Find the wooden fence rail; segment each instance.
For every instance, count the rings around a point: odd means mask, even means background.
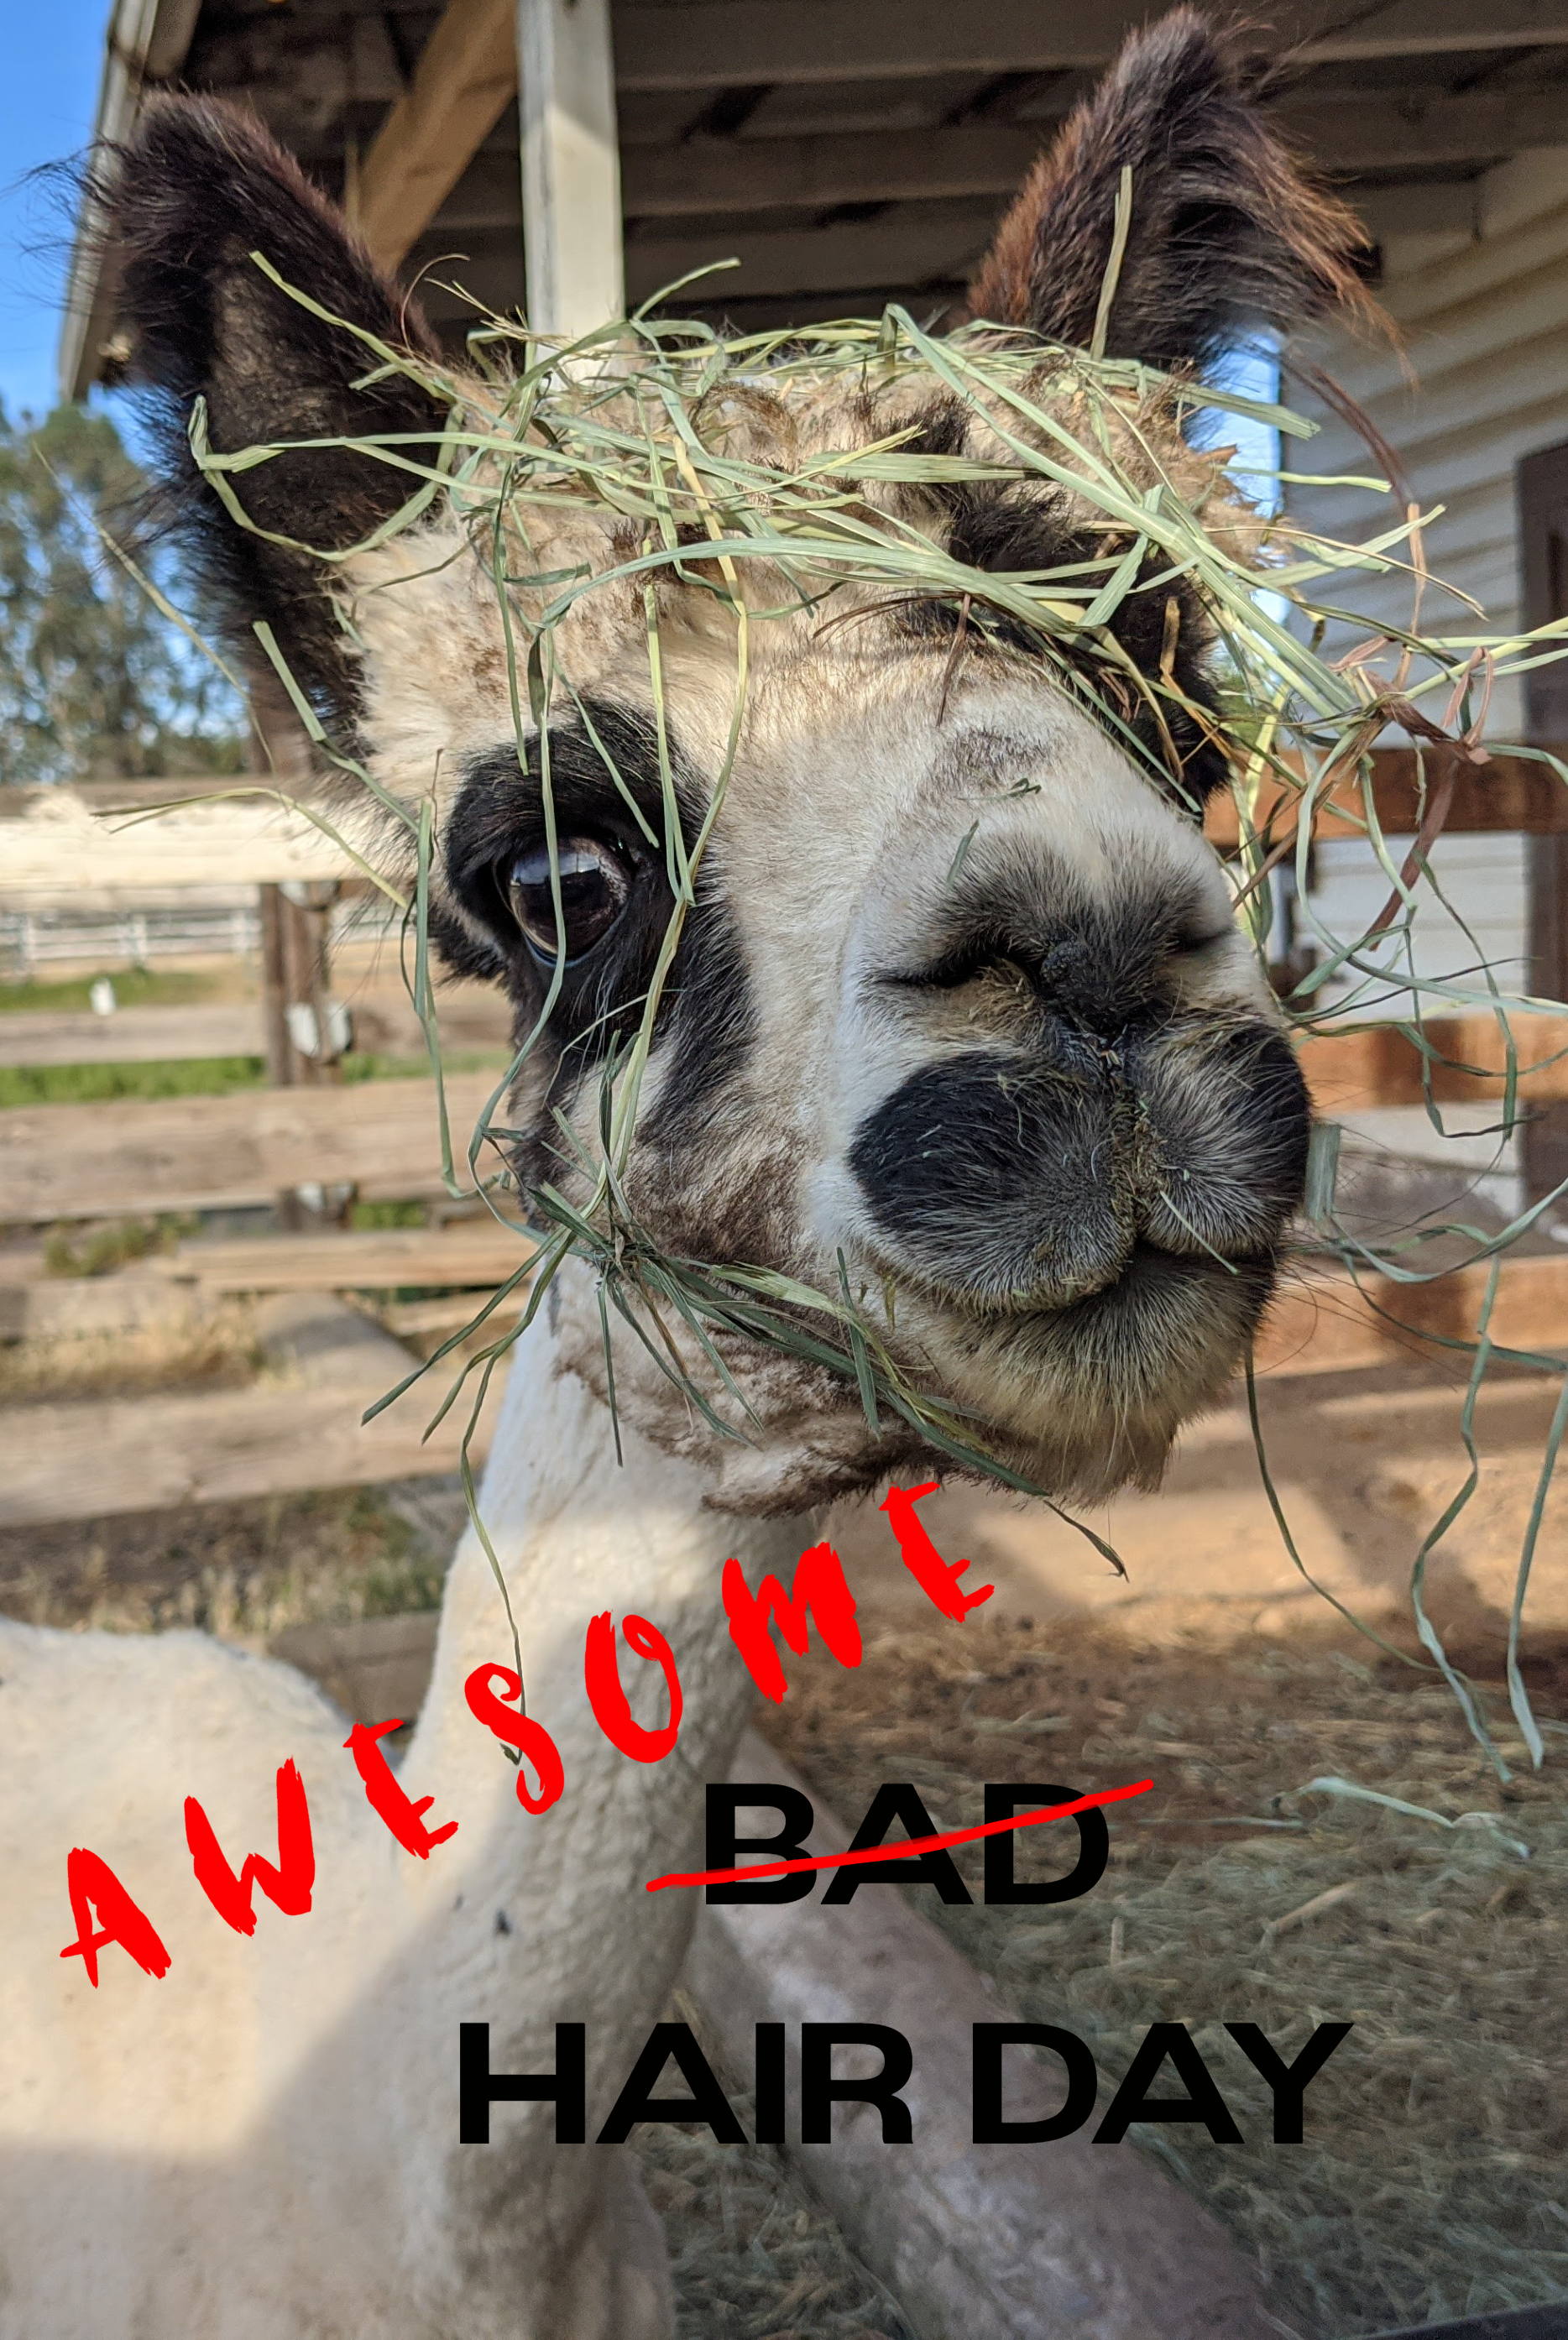
[[[254,1090],[215,1097],[16,1107],[0,1113],[0,1221],[45,1223],[75,1218],[265,1205],[284,1190],[310,1183],[352,1185],[366,1197],[439,1195],[442,1192],[435,1085],[430,1080],[365,1081],[339,1088]],[[454,1076],[446,1085],[453,1142],[460,1154],[499,1076],[488,1072]]]

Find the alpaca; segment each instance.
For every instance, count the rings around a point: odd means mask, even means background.
[[[640,1890],[654,1874],[699,1866],[704,1781],[723,1779],[750,1701],[719,1595],[725,1560],[788,1582],[829,1500],[948,1467],[907,1423],[870,1429],[853,1384],[776,1349],[731,1342],[727,1366],[752,1412],[750,1442],[722,1439],[623,1327],[613,1330],[619,1453],[593,1275],[569,1261],[514,1361],[480,1503],[524,1635],[531,1711],[561,1750],[565,1793],[537,1818],[464,1698],[468,1675],[511,1654],[493,1576],[472,1534],[450,1572],[430,1694],[398,1777],[448,1839],[412,1858],[370,1811],[335,1710],[296,1673],[181,1632],[147,1640],[4,1629],[0,1720],[8,1766],[0,2146],[0,2334],[19,2340],[654,2340],[673,2328],[660,2233],[619,2147],[556,2142],[548,2102],[500,2106],[488,2148],[458,2141],[458,2024],[488,2019],[496,2071],[549,2073],[558,2020],[585,2023],[590,2138],[667,1998],[691,1925],[692,1896]],[[897,1290],[887,1340],[1041,1486],[1082,1498],[1154,1480],[1179,1425],[1224,1387],[1265,1307],[1305,1173],[1306,1097],[1214,858],[1186,805],[1221,773],[1200,717],[1172,724],[1168,790],[1005,628],[955,654],[950,611],[869,606],[831,628],[809,610],[763,628],[732,779],[655,1033],[625,1177],[640,1218],[671,1254],[766,1265],[819,1289]],[[309,557],[362,544],[406,492],[386,466],[327,442],[246,471],[243,530],[191,466],[184,430],[199,395],[214,448],[441,430],[445,411],[341,329],[285,297],[249,254],[382,342],[432,351],[415,305],[374,271],[344,223],[255,124],[209,103],[154,100],[106,188],[139,379],[162,411],[171,503],[241,641],[265,620],[324,721],[394,797],[436,796],[432,931],[452,965],[502,983],[530,1029],[559,954],[536,767],[521,767],[491,580],[450,508],[342,563]],[[978,314],[1088,345],[1127,166],[1134,203],[1104,347],[1169,369],[1204,365],[1241,329],[1357,305],[1354,222],[1300,179],[1245,98],[1232,55],[1185,11],[1137,37],[1030,179],[976,281]],[[567,948],[561,992],[509,1108],[518,1182],[578,1191],[560,1125],[593,1135],[606,1030],[645,991],[670,905],[665,877],[571,705],[548,713]],[[561,662],[656,827],[661,803],[640,595],[587,596],[561,630]],[[682,821],[699,820],[727,748],[733,657],[699,587],[667,571],[660,589],[672,779]],[[663,1764],[629,1760],[591,1720],[582,1681],[585,1624],[602,1611],[647,1618],[669,1639],[685,1698],[678,1748]],[[308,1917],[259,1904],[253,1936],[227,1928],[194,1884],[179,1812],[197,1797],[232,1863],[277,1844],[274,1773],[292,1760],[308,1789],[317,1879]],[[1049,495],[978,484],[907,507],[974,567],[1047,568],[1067,558],[1083,521]],[[792,401],[760,383],[734,425],[799,451],[872,441],[912,418],[938,449],[965,443],[962,407],[931,391]],[[69,1847],[102,1855],[159,1930],[172,1965],[160,1980],[106,1947],[96,1988],[65,1945]],[[1196,710],[1212,690],[1196,597],[1165,581],[1115,619],[1128,655],[1156,670],[1179,595],[1176,680]],[[565,517],[539,569],[624,557],[610,514]],[[1241,525],[1211,462],[1170,439],[1164,460],[1209,480],[1216,527]],[[651,1678],[632,1692],[642,1720],[664,1719]]]

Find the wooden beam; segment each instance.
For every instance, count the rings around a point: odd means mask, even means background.
[[[166,1062],[220,1056],[260,1056],[265,1054],[262,1013],[256,1005],[242,1003],[210,1006],[118,1009],[105,1016],[92,1013],[27,1011],[0,1015],[0,1066],[24,1068],[74,1065]]]
[[[460,1403],[427,1440],[423,1434],[451,1382],[435,1372],[367,1426],[360,1417],[410,1369],[411,1353],[345,1308],[342,1337],[335,1339],[330,1318],[299,1327],[292,1344],[263,1323],[263,1340],[289,1351],[299,1386],[0,1409],[0,1448],[8,1459],[0,1491],[0,1528],[208,1502],[233,1501],[309,1489],[372,1483],[412,1475],[444,1474],[459,1468],[468,1409]],[[488,1449],[503,1375],[497,1375],[470,1451],[478,1462]]]
[[[620,165],[609,0],[517,0],[517,44],[528,318],[537,330],[574,338],[623,314]]]
[[[382,266],[395,268],[432,220],[514,95],[518,84],[512,0],[449,0],[422,55],[408,90],[392,108],[360,167],[356,225]]]
[[[1322,168],[1345,173],[1486,163],[1529,149],[1568,145],[1568,114],[1554,91],[1510,89],[1506,94],[1480,92],[1456,96],[1437,94],[1391,104],[1387,98],[1315,101],[1288,99],[1271,110],[1271,119]]]
[[[983,203],[926,204],[871,222],[849,223],[814,231],[775,231],[745,225],[728,233],[628,243],[626,256],[629,301],[640,302],[695,267],[737,258],[740,266],[718,273],[677,296],[680,302],[721,306],[731,296],[871,291],[884,286],[951,283],[962,279],[985,249],[994,228],[993,208]]]
[[[433,1082],[366,1081],[340,1088],[257,1090],[223,1096],[19,1107],[0,1112],[0,1222],[39,1222],[211,1207],[261,1205],[283,1190],[313,1182],[352,1185],[364,1195],[436,1195],[443,1191]],[[460,1150],[496,1083],[493,1073],[452,1076],[446,1086],[454,1144]]]
[[[1350,1028],[1322,1036],[1306,1036],[1297,1042],[1297,1056],[1318,1112],[1331,1118],[1337,1113],[1374,1106],[1419,1106],[1424,1103],[1424,1066],[1430,1063],[1431,1096],[1440,1104],[1499,1105],[1504,1091],[1507,1048],[1494,1016],[1473,1014],[1430,1020],[1424,1028],[1434,1058],[1429,1060],[1399,1032],[1381,1026]],[[1568,1016],[1519,1015],[1512,1019],[1519,1110],[1568,1097]]]
[[[794,85],[972,74],[977,80],[1003,72],[1099,68],[1111,60],[1126,35],[1149,17],[1145,0],[1000,0],[965,9],[941,0],[696,0],[689,6],[629,5],[616,14],[617,81],[623,91],[710,90],[751,84]],[[1346,10],[1340,0],[1287,0],[1270,14],[1268,37],[1257,45],[1271,52],[1296,47],[1314,62],[1346,61],[1568,44],[1568,0],[1491,0],[1483,16],[1471,0],[1399,0],[1366,10]]]
[[[622,157],[624,208],[629,217],[711,214],[736,216],[773,208],[950,197],[1001,197],[1017,186],[1055,125],[972,124],[937,130],[736,140],[704,137],[658,146],[630,147]]]
[[[623,206],[628,218],[712,214],[736,217],[773,208],[963,197],[1003,197],[1012,193],[1059,124],[1050,120],[1025,124],[987,123],[870,134],[704,138],[626,148],[622,156]],[[1342,172],[1432,167],[1498,159],[1527,147],[1568,145],[1568,111],[1554,95],[1480,95],[1435,100],[1408,114],[1381,102],[1286,103],[1272,110],[1272,119],[1323,168]],[[442,216],[451,229],[484,227],[516,214],[516,192],[497,157],[480,156]]]
[[[1349,185],[1342,191],[1375,242],[1396,236],[1445,234],[1475,237],[1479,228],[1478,193],[1474,181],[1446,181],[1375,186]]]
[[[269,1291],[376,1291],[424,1287],[493,1287],[508,1280],[530,1254],[527,1239],[487,1217],[449,1227],[322,1233],[303,1241],[268,1236],[247,1240],[192,1240],[141,1273],[179,1284],[190,1279],[206,1295]]]
[[[1500,754],[1483,766],[1463,765],[1445,826],[1445,834],[1521,832],[1534,836],[1568,835],[1568,788],[1545,764]],[[1412,750],[1387,750],[1374,755],[1374,798],[1381,826],[1389,836],[1414,836],[1420,821],[1416,760]],[[1314,833],[1321,839],[1365,837],[1359,782],[1344,780],[1317,807]],[[1258,806],[1258,826],[1278,838],[1294,829],[1299,798],[1283,781],[1265,783]],[[1227,793],[1211,798],[1205,819],[1206,835],[1220,848],[1235,848],[1239,838],[1236,807]],[[1436,755],[1429,752],[1425,764],[1429,794],[1441,770]]]
[[[1413,1362],[1442,1362],[1455,1371],[1468,1363],[1463,1353],[1442,1343],[1476,1341],[1491,1268],[1484,1263],[1413,1287],[1379,1276],[1363,1276],[1360,1290],[1347,1274],[1309,1274],[1285,1284],[1268,1312],[1255,1350],[1257,1369],[1274,1374],[1319,1373]],[[1533,1353],[1568,1352],[1568,1256],[1511,1258],[1502,1267],[1489,1328],[1494,1344]]]
[[[108,1293],[154,1288],[160,1293],[197,1294],[204,1301],[233,1294],[282,1291],[382,1291],[407,1287],[495,1287],[514,1273],[529,1249],[524,1237],[486,1216],[443,1227],[312,1233],[307,1239],[273,1235],[246,1239],[194,1239],[109,1275],[79,1280],[49,1278],[44,1246],[0,1248],[0,1294],[20,1289]]]

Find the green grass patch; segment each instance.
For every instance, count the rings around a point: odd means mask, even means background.
[[[118,1007],[192,1005],[215,996],[222,987],[216,977],[194,971],[156,971],[142,968],[117,968],[67,980],[0,979],[0,1013],[36,1011],[87,1012],[92,984],[101,978],[112,981]]]
[[[422,1228],[427,1224],[426,1205],[418,1200],[388,1200],[355,1201],[351,1209],[350,1223],[355,1231],[378,1232]]]
[[[265,1086],[265,1065],[261,1057],[240,1056],[137,1064],[0,1067],[0,1108],[130,1099],[154,1100],[190,1096],[216,1096]]]
[[[352,1052],[343,1059],[344,1080],[348,1085],[375,1079],[423,1077],[431,1074],[428,1056],[396,1056]],[[473,1071],[493,1070],[498,1081],[512,1059],[507,1049],[448,1050],[442,1049],[442,1066],[444,1076]]]
[[[156,1100],[189,1096],[219,1096],[266,1086],[265,1060],[258,1056],[238,1056],[144,1063],[0,1068],[0,1108],[128,1099]],[[345,1084],[429,1076],[427,1058],[366,1054],[348,1056],[343,1064]],[[502,1051],[461,1051],[442,1061],[447,1074],[494,1068],[498,1078],[510,1060]]]

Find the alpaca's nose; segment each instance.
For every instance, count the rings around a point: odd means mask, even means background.
[[[1040,1014],[1032,1048],[976,1046],[938,1056],[907,1077],[859,1124],[849,1164],[881,1243],[925,1282],[991,1309],[1057,1309],[1116,1284],[1141,1244],[1203,1264],[1255,1256],[1275,1245],[1303,1190],[1310,1115],[1293,1052],[1261,1018],[1135,1012],[1107,1003],[1097,1030],[1083,1016],[1058,1008]]]
[[[1102,1289],[1122,1274],[1138,1234],[1139,1196],[1154,1168],[1146,1155],[1152,1140],[1136,1098],[1108,1056],[1080,1031],[1065,1031],[1037,1063],[982,1049],[939,1060],[903,1082],[858,1131],[850,1165],[879,1228],[931,1281],[997,1305],[1057,1306]]]

